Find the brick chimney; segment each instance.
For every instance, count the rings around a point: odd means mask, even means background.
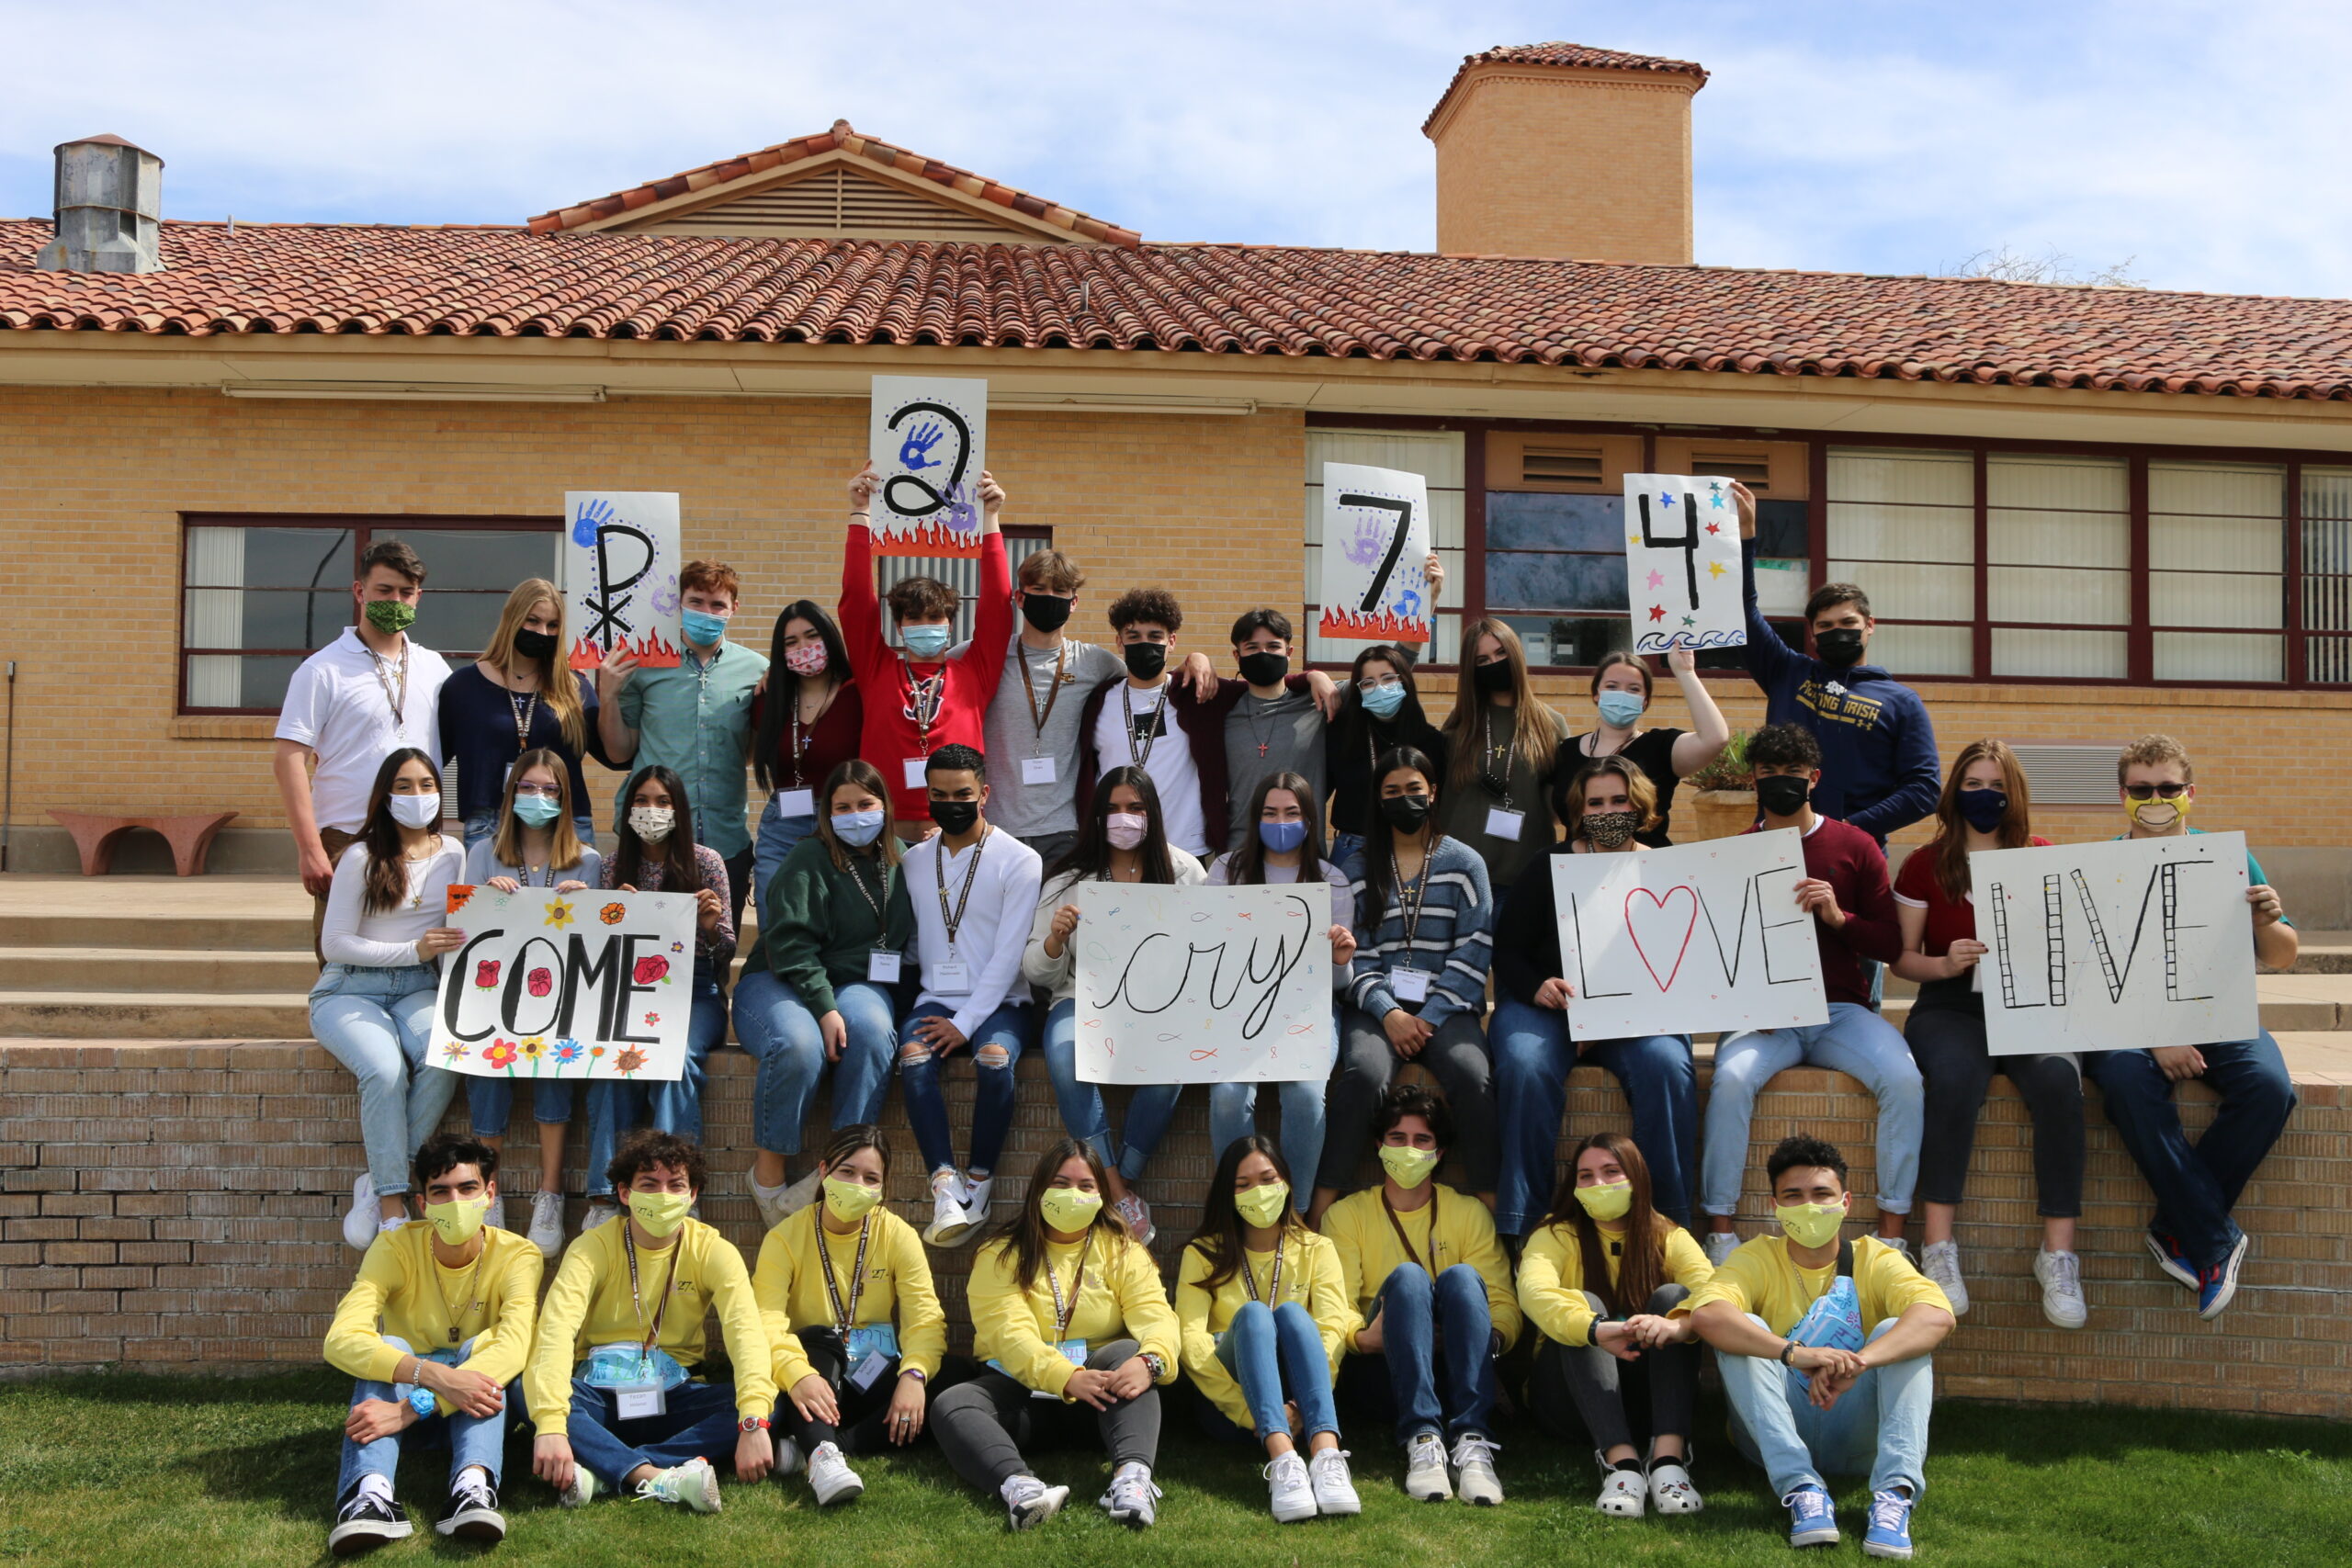
[[[55,147],[55,239],[39,253],[36,266],[45,270],[107,273],[147,273],[164,269],[160,252],[160,189],[163,160],[118,137],[101,134]]]
[[[1437,246],[1441,252],[1690,265],[1693,253],[1690,102],[1708,74],[1696,63],[1554,42],[1498,48],[1468,56],[1422,129],[1437,146]]]

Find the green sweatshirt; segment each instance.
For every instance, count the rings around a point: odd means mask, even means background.
[[[862,856],[857,873],[839,869],[822,836],[810,836],[790,851],[771,886],[768,908],[775,930],[761,933],[767,968],[792,987],[800,1002],[818,1018],[836,1009],[834,987],[867,980],[870,953],[876,950],[900,953],[913,944],[915,925],[903,878],[895,867],[887,871],[887,885],[876,876],[878,863]],[[870,897],[881,901],[886,921],[877,922]],[[863,895],[853,876],[865,876]]]

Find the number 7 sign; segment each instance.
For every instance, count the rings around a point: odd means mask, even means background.
[[[1430,536],[1425,477],[1417,473],[1328,462],[1323,468],[1321,610],[1318,630],[1325,637],[1419,644],[1430,640],[1433,612],[1426,573]]]
[[[1646,653],[1744,646],[1747,641],[1737,510],[1729,481],[1719,478],[1629,474],[1624,480],[1628,596],[1636,651]]]

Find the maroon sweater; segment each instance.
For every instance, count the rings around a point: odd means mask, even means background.
[[[1205,835],[1212,847],[1222,841],[1229,819],[1225,723],[1227,716],[1249,688],[1244,681],[1222,677],[1215,695],[1204,700],[1195,696],[1190,681],[1178,671],[1171,673],[1166,705],[1184,734],[1198,774]],[[1080,773],[1075,784],[1078,817],[1082,822],[1090,813],[1093,788],[1103,768],[1094,740],[1096,722],[1110,692],[1122,683],[1124,677],[1114,677],[1099,683],[1088,696],[1081,714]],[[1304,672],[1286,675],[1283,685],[1291,691],[1306,690],[1308,683]]]
[[[1837,931],[1815,917],[1815,932],[1827,1001],[1868,1006],[1870,990],[1860,960],[1865,957],[1891,965],[1902,952],[1897,907],[1891,887],[1884,853],[1868,833],[1843,821],[1820,816],[1815,828],[1803,840],[1807,878],[1829,883],[1847,921]]]

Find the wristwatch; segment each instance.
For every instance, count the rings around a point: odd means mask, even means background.
[[[1785,1368],[1792,1365],[1791,1358],[1794,1349],[1802,1348],[1801,1343],[1792,1337],[1785,1341],[1783,1349],[1777,1358]]]
[[[1140,1357],[1155,1382],[1162,1381],[1166,1374],[1166,1364],[1164,1359],[1157,1351],[1145,1351]]]
[[[769,1430],[771,1424],[769,1417],[747,1416],[739,1420],[739,1432],[748,1435],[752,1432]]]

